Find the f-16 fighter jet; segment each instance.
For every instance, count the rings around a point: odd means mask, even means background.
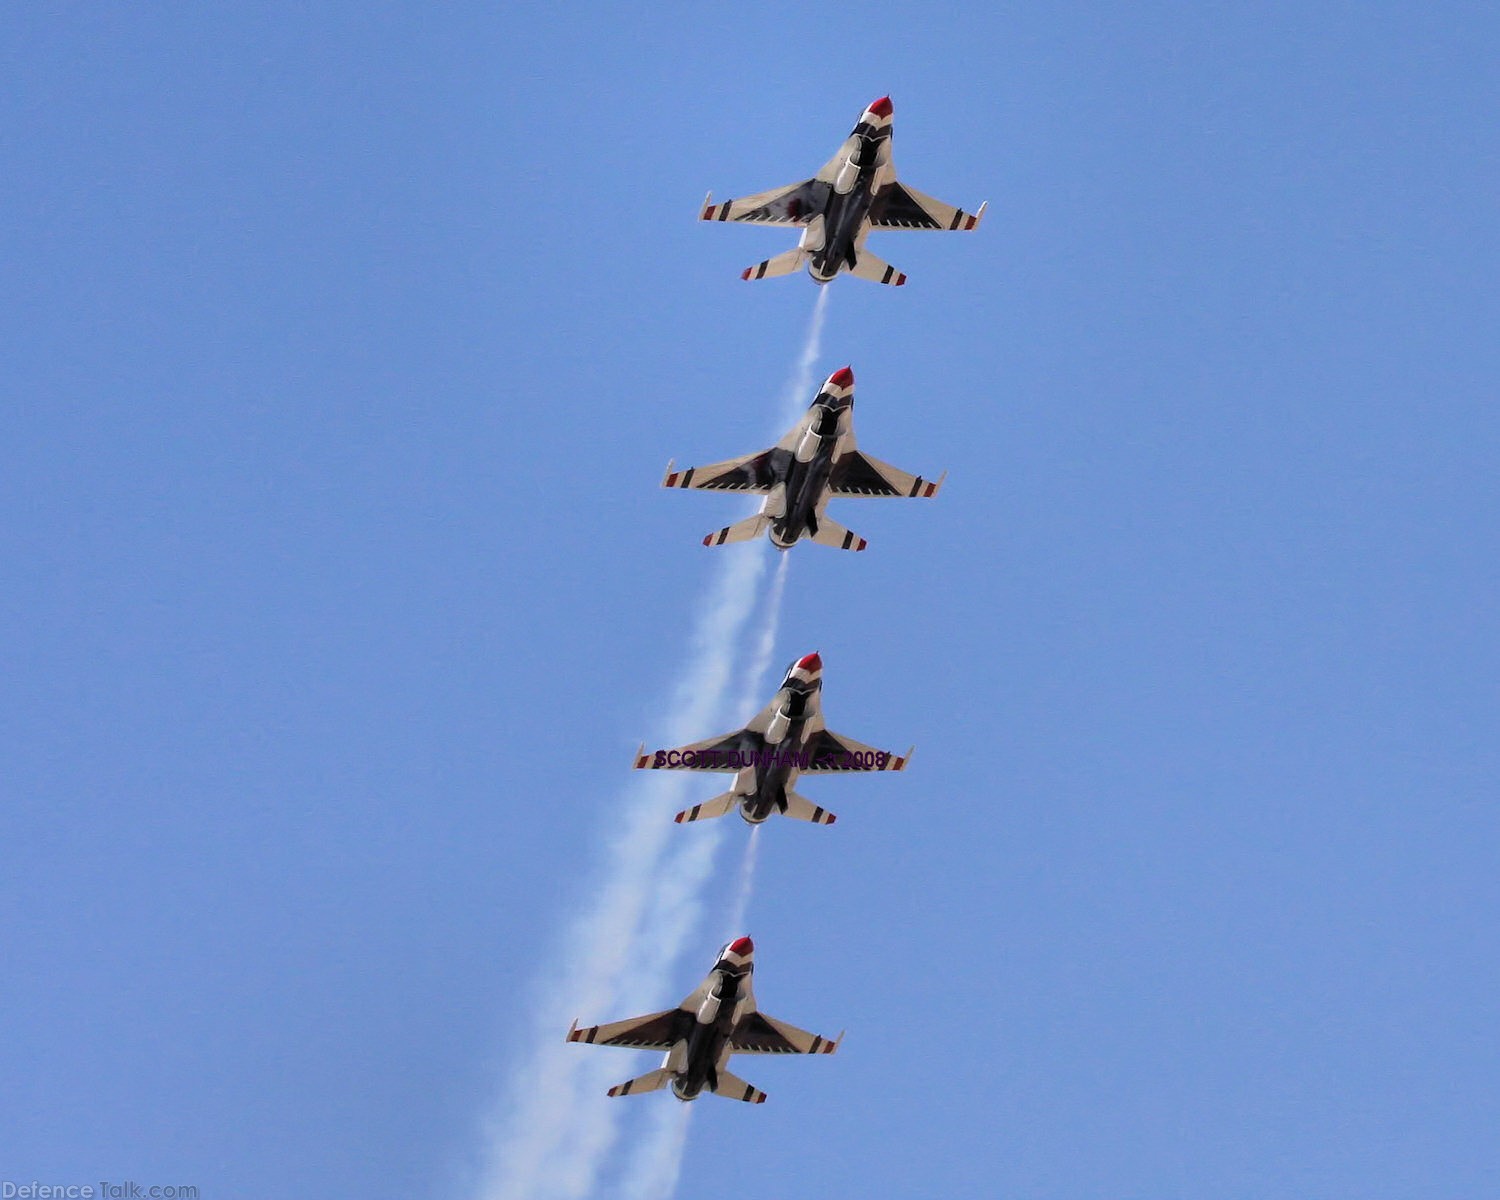
[[[716,205],[708,195],[700,219],[802,227],[804,232],[797,247],[743,271],[742,279],[753,280],[792,273],[805,265],[816,284],[826,284],[845,268],[859,278],[896,286],[905,284],[907,276],[863,249],[870,230],[885,229],[963,231],[976,229],[986,208],[985,203],[972,215],[898,182],[891,158],[892,106],[889,97],[881,97],[867,108],[846,142],[812,179]]]
[[[900,756],[827,731],[820,704],[822,659],[816,652],[793,663],[772,701],[741,730],[671,750],[638,751],[635,769],[663,769],[735,773],[733,789],[675,815],[674,821],[681,823],[725,816],[737,805],[743,819],[754,826],[775,812],[821,825],[833,824],[836,816],[792,790],[799,773],[904,771],[912,751]]]
[[[864,551],[868,541],[824,516],[829,499],[835,496],[933,497],[944,480],[926,481],[858,451],[852,424],[854,375],[848,366],[828,377],[805,416],[770,450],[679,472],[669,463],[663,487],[742,492],[766,496],[758,514],[704,537],[705,547],[750,540],[767,532],[774,546],[784,551],[805,535],[820,544],[853,551]]]
[[[771,1054],[832,1054],[843,1037],[832,1041],[759,1013],[751,983],[754,947],[750,937],[741,937],[722,948],[709,975],[677,1008],[603,1025],[569,1029],[568,1041],[667,1051],[661,1068],[608,1089],[611,1097],[657,1090],[669,1084],[677,1098],[686,1102],[696,1098],[704,1088],[726,1097],[751,1103],[764,1103],[767,1095],[724,1069],[732,1053]]]

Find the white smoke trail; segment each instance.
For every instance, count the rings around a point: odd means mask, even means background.
[[[670,817],[683,803],[691,778],[654,773],[635,783],[611,826],[614,836],[599,889],[570,924],[558,957],[546,973],[536,1003],[531,1055],[511,1076],[508,1099],[489,1129],[490,1158],[480,1193],[484,1200],[580,1200],[593,1190],[602,1161],[615,1139],[623,1108],[604,1095],[624,1063],[613,1055],[581,1054],[562,1037],[574,1015],[632,1011],[674,960],[687,930],[667,931],[653,919],[665,903],[680,905],[688,898],[661,864],[670,839],[681,832]],[[668,744],[696,737],[719,720],[734,668],[734,649],[753,607],[765,560],[762,552],[726,555],[708,603],[695,628],[690,666],[678,689],[662,733]]]
[[[667,1105],[656,1105],[630,1164],[623,1176],[621,1200],[667,1200],[674,1194],[680,1173],[692,1106],[687,1104]],[[750,830],[742,856],[734,901],[730,907],[728,919],[722,929],[720,940],[726,942],[745,933],[745,920],[752,894],[762,827],[757,825]]]
[[[753,892],[754,879],[758,856],[761,826],[756,826],[752,830],[742,857],[737,891],[724,932],[725,941],[746,934],[745,924],[749,905]]]
[[[718,849],[732,825],[717,820],[681,829],[675,845],[667,849],[658,890],[648,910],[645,923],[655,943],[649,953],[638,956],[639,976],[652,983],[676,959],[685,939],[697,925],[703,905],[702,898]],[[789,556],[782,555],[764,605],[764,619],[744,673],[744,687],[732,712],[726,719],[726,726],[746,721],[764,701],[766,677],[773,655],[789,567]],[[694,740],[711,731],[705,725],[678,740]],[[764,563],[765,547],[758,546],[759,563]]]
[[[830,292],[829,286],[821,286],[809,324],[808,334],[788,385],[783,404],[783,419],[779,424],[783,427],[801,415],[810,402],[810,392],[815,382],[814,372],[821,349],[821,343]]]
[[[765,685],[765,676],[771,665],[774,652],[782,604],[789,572],[790,553],[781,553],[779,563],[773,578],[766,602],[766,618],[756,642],[752,648],[745,676],[745,686],[739,698],[738,710],[743,720],[748,720],[764,702],[761,694]]]
[[[667,1200],[675,1191],[680,1172],[693,1105],[685,1103],[663,1104],[655,1105],[642,1136],[640,1147],[624,1177],[620,1195],[623,1200]]]
[[[725,819],[687,827],[681,848],[663,867],[664,877],[672,883],[660,895],[653,909],[652,932],[675,952],[702,920],[703,901],[718,849],[733,827],[726,828],[725,821],[734,821],[734,812]],[[641,1135],[624,1175],[623,1195],[630,1200],[667,1200],[675,1189],[685,1145],[688,1116],[685,1112],[679,1117],[655,1114],[649,1128]],[[746,721],[764,700],[767,673],[772,662],[783,597],[789,572],[790,556],[782,554],[765,602],[763,624],[751,649],[743,689],[732,721]],[[743,921],[748,904],[760,826],[751,828],[732,910],[731,930]],[[723,940],[739,935],[732,931]]]
[[[561,1037],[573,1016],[635,1012],[660,1001],[660,991],[701,914],[703,890],[724,831],[717,822],[685,829],[673,825],[670,814],[684,806],[694,778],[653,773],[634,784],[609,828],[613,835],[597,892],[576,913],[536,993],[530,1055],[513,1071],[504,1099],[486,1125],[487,1160],[478,1194],[480,1200],[585,1200],[593,1191],[627,1109],[604,1095],[629,1060],[607,1054],[581,1054]],[[742,630],[756,606],[757,586],[766,567],[767,547],[763,543],[723,555],[707,604],[694,629],[689,666],[676,691],[660,734],[668,745],[700,738],[722,720]],[[675,1188],[686,1138],[688,1106],[672,1104],[655,1112],[624,1184],[632,1198],[664,1200]],[[762,612],[765,620],[752,651],[740,707],[760,693],[772,653],[789,563],[783,556]],[[788,393],[788,403],[800,408],[811,385],[827,304],[827,289],[821,289]]]

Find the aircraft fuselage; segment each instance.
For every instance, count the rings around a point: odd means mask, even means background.
[[[818,413],[811,428],[804,434],[803,445],[808,448],[809,459],[802,461],[795,452],[787,467],[782,515],[772,517],[768,532],[771,542],[780,550],[787,550],[805,535],[816,531],[818,516],[825,501],[841,433],[838,412],[816,405]]]
[[[852,133],[857,143],[828,192],[820,227],[816,223],[804,233],[803,245],[809,250],[808,271],[816,283],[827,284],[843,269],[854,265],[868,229],[868,217],[884,167],[889,159],[890,124],[879,129],[862,121]],[[815,245],[820,233],[822,245]]]
[[[695,1098],[706,1088],[712,1090],[718,1086],[718,1071],[725,1066],[731,1052],[730,1040],[738,1023],[749,973],[729,971],[722,964],[710,974],[711,983],[707,995],[700,1005],[681,1052],[681,1065],[677,1067],[670,1086],[678,1100],[689,1101]]]
[[[768,737],[765,748],[751,765],[741,769],[735,785],[741,817],[752,825],[761,823],[774,813],[786,810],[786,793],[792,789],[801,769],[799,761],[809,740],[807,726],[817,711],[818,699],[815,690],[801,690],[788,686],[784,690],[773,724],[778,737],[774,740]]]

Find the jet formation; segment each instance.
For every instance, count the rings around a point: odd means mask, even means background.
[[[931,482],[858,451],[853,428],[854,374],[847,366],[829,376],[806,413],[771,449],[680,472],[669,463],[662,487],[736,492],[766,496],[759,513],[702,538],[706,547],[754,539],[765,532],[776,549],[786,551],[801,538],[845,550],[863,551],[868,541],[824,515],[832,497],[934,497],[945,477]]]
[[[746,197],[714,204],[710,192],[704,203],[700,219],[800,227],[804,231],[797,247],[744,270],[742,279],[756,280],[793,273],[805,265],[814,282],[825,285],[844,270],[862,279],[893,286],[904,286],[907,276],[863,248],[871,230],[973,231],[981,222],[987,203],[971,214],[898,182],[892,159],[893,106],[888,95],[870,104],[840,149],[812,178]]]
[[[798,246],[742,272],[744,280],[789,274],[804,266],[820,286],[844,272],[883,284],[901,287],[907,276],[864,249],[870,232],[879,229],[971,231],[978,227],[987,205],[970,214],[898,182],[891,157],[892,105],[888,95],[870,103],[838,152],[810,180],[716,205],[708,195],[700,218],[802,228]],[[708,547],[766,536],[782,552],[802,540],[862,552],[867,540],[825,516],[829,501],[838,496],[933,498],[942,486],[862,453],[853,430],[854,372],[847,366],[827,377],[804,416],[771,449],[680,472],[669,462],[663,487],[763,495],[760,512],[703,538]],[[636,769],[733,773],[731,789],[676,814],[678,824],[722,817],[735,810],[754,827],[776,814],[819,825],[832,825],[836,816],[794,791],[801,774],[904,770],[911,756],[878,749],[826,729],[821,706],[822,658],[815,652],[792,662],[771,701],[741,729],[676,748],[636,752]],[[621,1096],[669,1088],[679,1100],[690,1101],[705,1091],[758,1105],[767,1095],[726,1069],[732,1054],[832,1054],[841,1043],[760,1014],[752,988],[755,944],[744,935],[721,948],[707,977],[675,1008],[611,1023],[570,1029],[567,1041],[665,1051],[661,1067],[610,1088],[607,1095]]]

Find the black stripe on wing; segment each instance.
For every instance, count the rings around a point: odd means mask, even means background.
[[[818,771],[838,771],[861,772],[882,770],[900,762],[899,757],[888,752],[865,748],[855,751],[826,730],[821,730],[809,740],[805,750],[808,760],[808,769]],[[892,769],[901,769],[898,764]]]
[[[856,451],[844,458],[835,466],[830,476],[830,491],[836,495],[880,496],[889,497],[901,494],[860,452]]]
[[[682,486],[694,486],[700,490],[741,490],[770,488],[777,480],[774,458],[776,450],[768,450],[755,456],[750,460],[711,479],[686,480]],[[691,469],[687,474],[692,475]]]
[[[731,1039],[732,1048],[740,1052],[753,1053],[783,1053],[794,1054],[803,1053],[757,1012],[745,1017],[736,1028]]]
[[[581,1031],[578,1040],[596,1044],[632,1048],[667,1049],[689,1032],[694,1017],[691,1013],[678,1009],[648,1019],[630,1029],[606,1038],[598,1038],[597,1033],[603,1026]]]
[[[901,184],[894,183],[880,193],[872,203],[869,216],[873,228],[940,229],[941,225],[921,206]]]
[[[733,217],[735,221],[789,223],[803,225],[825,210],[831,188],[827,183],[814,179],[790,189],[766,204]]]

